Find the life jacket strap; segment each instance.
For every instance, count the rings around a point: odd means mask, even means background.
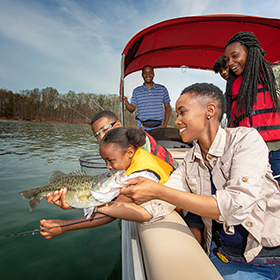
[[[248,117],[249,119],[250,117],[250,124],[252,127],[251,118],[253,116],[255,116],[260,114],[273,113],[280,112],[280,108],[268,108],[264,109],[255,110],[249,115],[243,114],[238,117],[235,118],[234,122],[235,126],[239,126],[239,123],[244,119]]]
[[[262,126],[254,127],[257,131],[261,131],[274,130],[280,129],[280,125],[273,125],[269,126]]]

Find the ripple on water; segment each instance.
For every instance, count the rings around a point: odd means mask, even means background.
[[[20,198],[18,194],[22,190],[39,187],[48,183],[49,174],[54,170],[60,170],[66,173],[80,170],[79,157],[90,154],[98,153],[98,144],[92,135],[90,126],[83,126],[68,124],[58,124],[0,120],[0,220],[0,236],[39,228],[39,220],[43,218],[49,218],[69,220],[81,218],[82,210],[73,210],[65,211],[47,203],[44,198],[31,214],[27,209],[28,201]],[[115,266],[120,266],[120,229],[117,220],[112,223],[103,227],[71,232],[50,240],[46,240],[39,235],[2,239],[0,245],[0,254],[1,262],[0,269],[1,279],[38,279],[42,280],[57,279],[58,275],[60,280],[73,279],[77,275],[76,279],[106,279]],[[114,276],[110,279],[121,279],[120,274]]]

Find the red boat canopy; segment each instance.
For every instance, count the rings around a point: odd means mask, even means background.
[[[229,39],[238,32],[243,31],[250,31],[254,33],[260,42],[261,47],[266,53],[265,59],[271,62],[275,62],[280,60],[280,20],[276,19],[260,17],[239,15],[207,15],[203,16],[197,16],[177,18],[161,22],[144,29],[131,38],[125,47],[122,54],[121,69],[120,95],[124,96],[124,78],[131,73],[141,70],[147,64],[151,65],[155,68],[176,68],[184,66],[189,68],[202,69],[212,69],[213,65],[218,57],[224,53],[224,48]],[[122,123],[124,126],[124,104],[122,101]]]
[[[144,29],[131,38],[125,47],[122,54],[122,79],[129,74],[142,69],[146,64],[150,64],[155,68],[181,67],[182,65],[189,68],[204,69],[211,69],[217,58],[223,54],[225,45],[229,39],[236,33],[240,31],[251,31],[256,35],[260,42],[260,44],[266,53],[266,59],[271,62],[280,61],[280,19],[275,19],[251,16],[235,15],[207,15],[205,16],[197,16],[177,18],[161,22]]]

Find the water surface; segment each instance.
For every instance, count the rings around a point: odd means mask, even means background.
[[[65,211],[54,205],[48,204],[44,198],[31,214],[27,209],[28,201],[21,199],[18,193],[23,190],[39,187],[48,183],[48,176],[54,170],[60,170],[67,173],[80,170],[79,156],[98,153],[98,144],[92,135],[90,126],[81,125],[35,122],[0,120],[0,236],[27,231],[39,228],[39,219],[57,219],[70,220],[79,218],[84,215],[82,209],[73,209]],[[63,280],[76,279],[121,279],[121,254],[120,249],[121,243],[120,222],[117,220],[109,224],[100,227],[69,232],[50,240],[44,239],[40,234],[6,238],[0,238],[0,271],[1,279],[23,279],[38,279],[42,280],[57,279]]]

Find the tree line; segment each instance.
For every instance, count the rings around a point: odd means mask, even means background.
[[[102,110],[108,110],[114,112],[121,119],[121,108],[118,94],[77,93],[71,90],[67,94],[62,94],[52,87],[48,87],[40,90],[37,87],[32,90],[22,90],[18,93],[14,93],[10,90],[4,89],[0,89],[0,118],[15,120],[43,121],[82,124],[89,124],[95,114]],[[132,113],[128,112],[125,107],[124,116],[125,126],[130,126],[134,127],[138,124],[135,118],[136,112]],[[173,126],[176,119],[176,114],[172,107],[169,124]]]

